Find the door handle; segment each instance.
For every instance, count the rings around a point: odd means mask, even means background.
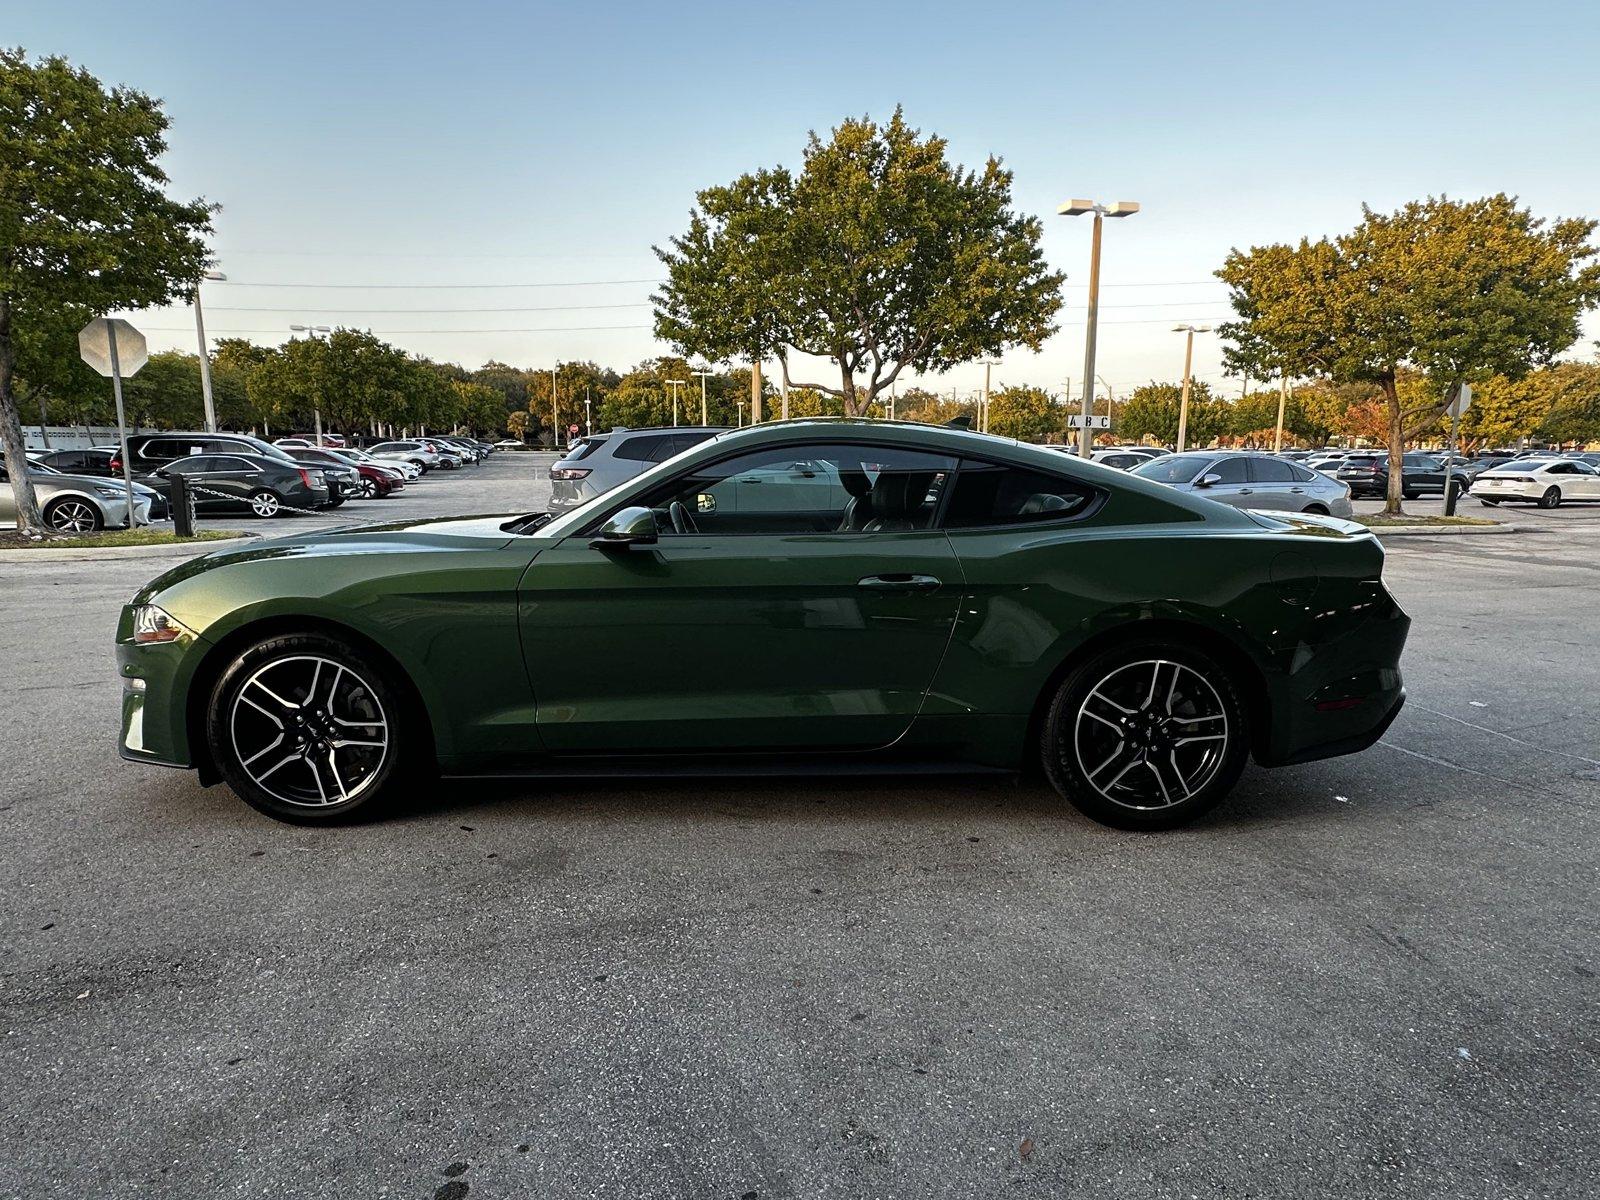
[[[892,592],[902,592],[906,591],[927,592],[937,591],[942,585],[941,580],[934,576],[914,574],[885,574],[864,577],[858,581],[858,587],[869,590]]]
[[[1243,495],[1253,494],[1253,489],[1248,487],[1243,487],[1239,489],[1238,494]]]
[[[1291,487],[1291,492],[1297,494],[1304,494],[1304,488],[1299,486]]]

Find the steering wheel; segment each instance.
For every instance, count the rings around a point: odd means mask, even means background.
[[[668,514],[674,531],[679,534],[690,534],[697,533],[698,529],[687,507],[679,501],[674,501],[669,505]]]

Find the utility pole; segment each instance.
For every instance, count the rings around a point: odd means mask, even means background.
[[[552,450],[558,449],[560,443],[561,429],[557,406],[557,376],[558,366],[550,370],[552,394],[551,398],[552,414]]]
[[[1085,347],[1084,388],[1081,437],[1079,451],[1083,458],[1092,456],[1092,436],[1091,422],[1097,334],[1098,298],[1103,219],[1106,215],[1117,218],[1130,216],[1140,210],[1136,202],[1120,201],[1107,206],[1090,200],[1075,199],[1059,207],[1058,214],[1073,216],[1093,214],[1093,223]]]
[[[1281,375],[1280,384],[1280,390],[1274,442],[1274,453],[1281,452],[1282,446],[1286,407],[1289,386],[1286,371]]]
[[[204,328],[200,294],[200,286],[198,281],[192,294],[196,323],[206,432],[215,433],[217,428],[207,340]],[[207,271],[201,278],[212,281],[226,281],[226,275],[217,271]]]
[[[1210,326],[1196,326],[1191,324],[1175,326],[1173,331],[1186,332],[1187,335],[1176,450],[1179,454],[1185,450],[1187,443],[1187,428],[1189,404],[1192,381],[1192,356],[1195,332],[1210,332]]]
[[[759,423],[762,418],[762,387],[761,362],[759,357],[754,357],[752,361],[750,408],[752,419],[752,424]]]

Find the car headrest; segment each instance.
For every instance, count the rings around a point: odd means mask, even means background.
[[[1019,509],[1019,515],[1033,515],[1042,513],[1066,510],[1070,507],[1065,499],[1058,495],[1045,493],[1038,493],[1030,496]]]

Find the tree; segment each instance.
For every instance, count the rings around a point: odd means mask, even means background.
[[[211,231],[212,207],[200,200],[179,204],[165,196],[166,175],[158,165],[168,121],[157,100],[129,88],[106,89],[95,77],[56,56],[32,62],[21,49],[0,51],[0,442],[12,464],[24,462],[24,444],[15,390],[20,346],[37,345],[40,331],[60,328],[85,315],[165,304],[192,292],[206,266],[208,253],[202,237]],[[39,509],[27,471],[10,471],[22,529],[42,533]]]
[[[507,428],[511,434],[520,440],[526,442],[528,431],[531,421],[531,413],[524,409],[509,413],[506,417]]]
[[[976,403],[958,401],[952,396],[943,396],[921,387],[914,387],[907,390],[896,399],[895,414],[897,419],[932,424],[944,424],[961,417],[967,418],[976,429],[978,413]]]
[[[1042,388],[1017,386],[998,389],[990,394],[988,431],[994,435],[1032,442],[1042,441],[1047,434],[1060,432],[1064,425],[1064,416],[1053,396]]]
[[[481,434],[493,436],[506,429],[509,416],[503,408],[501,393],[489,386],[460,380],[452,380],[451,385],[457,396],[458,410],[458,423],[474,436]]]
[[[1136,441],[1150,436],[1163,445],[1176,445],[1180,415],[1182,384],[1153,382],[1135,389],[1118,407],[1117,421],[1119,434]],[[1228,414],[1225,406],[1212,398],[1209,385],[1202,381],[1194,381],[1191,386],[1186,437],[1190,446],[1203,446],[1226,430]]]
[[[1550,410],[1536,430],[1539,436],[1552,441],[1586,444],[1600,441],[1600,363],[1564,363],[1554,369],[1559,384]]]
[[[1222,326],[1229,369],[1258,376],[1279,370],[1378,385],[1386,404],[1390,461],[1387,512],[1399,512],[1404,441],[1434,424],[1460,383],[1494,374],[1519,377],[1532,367],[1548,363],[1577,339],[1579,314],[1600,299],[1600,268],[1587,241],[1597,223],[1586,219],[1543,221],[1503,194],[1467,202],[1430,198],[1385,215],[1367,208],[1356,229],[1335,239],[1232,251],[1217,275],[1228,285],[1237,319]],[[1430,382],[1415,404],[1403,404],[1397,381],[1407,366]]]
[[[203,423],[203,396],[198,355],[170,350],[151,354],[144,368],[124,384],[125,404],[130,421],[136,424],[156,428],[198,429]]]
[[[908,127],[899,109],[882,128],[868,118],[846,120],[825,143],[813,132],[798,176],[781,167],[764,169],[699,193],[687,232],[656,251],[670,277],[656,296],[656,333],[684,353],[720,362],[777,355],[788,387],[808,387],[841,399],[846,416],[858,416],[906,370],[935,372],[1019,345],[1037,349],[1054,330],[1064,275],[1046,270],[1040,246],[1041,222],[1011,211],[1011,174],[993,157],[976,173],[947,161],[945,140]],[[794,382],[789,361],[795,353],[829,360],[839,370],[838,384]]]

